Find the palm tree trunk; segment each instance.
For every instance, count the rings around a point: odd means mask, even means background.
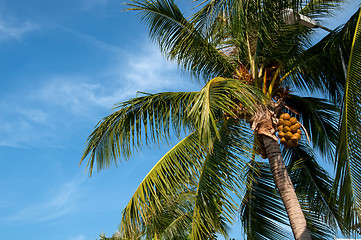
[[[277,141],[271,137],[261,134],[261,137],[268,157],[271,170],[275,182],[289,218],[290,223],[294,236],[296,240],[311,240],[311,236],[307,228],[307,224],[303,213],[298,200],[292,183],[289,176]]]

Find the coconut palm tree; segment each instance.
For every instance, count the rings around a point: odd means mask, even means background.
[[[144,146],[159,145],[168,141],[173,135],[182,139],[158,161],[139,186],[122,214],[121,230],[126,240],[142,236],[147,239],[166,239],[170,229],[174,229],[192,239],[215,239],[218,233],[227,236],[226,223],[234,221],[238,211],[237,198],[241,201],[241,217],[245,233],[249,239],[281,239],[287,237],[287,230],[282,227],[289,224],[295,239],[325,239],[335,227],[347,234],[358,227],[361,198],[360,166],[361,158],[359,153],[361,128],[360,117],[360,60],[361,42],[360,11],[356,12],[345,25],[333,31],[318,43],[312,46],[310,40],[315,30],[298,24],[287,25],[283,19],[285,9],[289,9],[317,19],[329,16],[342,2],[337,0],[296,1],[272,0],[245,1],[223,0],[204,1],[188,20],[172,0],[133,0],[129,5],[149,27],[150,36],[158,45],[167,58],[174,61],[192,77],[205,84],[199,92],[168,92],[144,95],[116,105],[116,111],[102,120],[89,137],[82,161],[89,155],[88,165],[90,176],[95,165],[98,170],[117,162],[121,157],[130,158],[134,151],[140,151]],[[336,169],[334,181],[318,162],[319,158],[329,159]],[[185,192],[191,195],[186,202],[178,201]],[[347,62],[346,78],[343,69],[342,62]],[[279,145],[276,135],[278,129],[281,140]],[[263,158],[268,158],[268,163],[260,159],[259,152]]]

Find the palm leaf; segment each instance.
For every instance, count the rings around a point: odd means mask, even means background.
[[[344,0],[312,0],[298,12],[309,17],[313,19],[318,19],[330,16],[332,16],[333,11],[339,8],[340,8],[341,4],[345,2]]]
[[[335,103],[342,104],[342,100],[345,84],[345,76],[342,59],[342,57],[347,64],[350,56],[350,51],[356,27],[359,11],[357,11],[348,21],[345,25],[338,28],[326,36],[318,43],[297,55],[294,56],[294,59],[285,66],[285,70],[290,73],[289,77],[284,81],[286,85],[293,86],[307,93],[322,93]]]
[[[361,214],[361,183],[360,170],[361,162],[360,147],[361,137],[360,139],[361,129],[360,115],[361,109],[361,99],[360,95],[361,89],[361,77],[360,73],[361,65],[361,13],[359,13],[351,50],[345,87],[344,99],[342,117],[340,131],[340,138],[337,150],[337,167],[335,181],[335,186],[338,190],[340,196],[339,201],[339,205],[344,207],[340,209],[345,219],[347,228],[349,229],[358,224]]]
[[[116,107],[120,109],[103,119],[88,138],[87,145],[80,163],[89,155],[90,155],[87,165],[91,176],[95,163],[98,170],[109,166],[113,161],[115,164],[120,156],[127,158],[136,150],[140,150],[144,144],[148,146],[154,142],[158,144],[169,137],[170,129],[174,130],[178,137],[183,129],[190,127],[187,118],[187,110],[196,93],[179,92],[179,93],[166,92],[157,94],[150,94],[121,103]]]
[[[129,10],[135,10],[139,12],[141,19],[147,23],[149,27],[151,39],[156,40],[162,51],[166,57],[172,60],[176,60],[183,69],[189,71],[196,76],[202,76],[206,78],[217,76],[221,74],[224,76],[231,76],[234,71],[234,67],[228,62],[225,55],[220,52],[211,44],[207,40],[194,26],[191,22],[187,21],[175,3],[171,0],[146,1],[142,0],[138,1],[134,0],[129,5]]]
[[[134,229],[142,229],[143,225],[147,225],[148,223],[149,212],[163,212],[165,206],[161,203],[169,201],[169,199],[184,191],[185,187],[191,188],[198,169],[204,157],[204,153],[201,146],[198,141],[198,137],[196,133],[192,133],[181,141],[162,157],[142,181],[133,195],[127,206],[122,213],[122,230],[124,235],[130,237],[132,236]]]
[[[194,211],[192,223],[192,231],[190,237],[192,239],[203,239],[214,238],[217,232],[227,237],[227,229],[224,225],[228,222],[232,223],[234,220],[234,216],[236,209],[234,202],[230,194],[231,192],[239,194],[241,189],[241,185],[243,181],[239,176],[245,164],[241,157],[249,157],[252,150],[250,147],[249,139],[251,139],[250,131],[243,128],[239,123],[229,122],[224,124],[220,130],[221,139],[215,138],[213,151],[208,153],[199,172],[197,189],[196,191]]]
[[[259,91],[250,85],[243,83],[237,79],[222,78],[218,77],[211,80],[199,91],[195,97],[194,102],[189,112],[189,117],[194,120],[194,125],[200,135],[200,140],[211,148],[212,148],[212,144],[213,132],[220,139],[220,135],[218,131],[218,124],[224,117],[224,112],[234,118],[240,117],[234,111],[245,111],[249,114],[253,114],[257,107],[260,103],[261,95]]]
[[[289,239],[290,237],[287,227],[289,225],[287,215],[274,183],[274,179],[270,170],[269,164],[253,161],[251,161],[249,165],[246,177],[248,180],[247,190],[241,204],[241,221],[248,239]]]
[[[177,239],[182,240],[186,239],[189,235],[193,211],[191,211],[182,214],[170,224],[167,227],[162,235],[164,239]]]

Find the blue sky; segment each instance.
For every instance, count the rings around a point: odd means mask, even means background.
[[[85,165],[78,167],[87,137],[100,119],[110,113],[114,104],[136,96],[137,91],[149,92],[190,90],[199,88],[178,71],[177,66],[164,60],[157,49],[149,41],[146,29],[133,12],[123,12],[125,7],[117,0],[31,0],[0,0],[0,193],[0,239],[13,240],[23,239],[82,240],[96,239],[101,232],[110,234],[115,231],[120,220],[120,214],[136,188],[145,175],[159,158],[169,147],[143,151],[127,162],[123,162],[119,167],[107,169],[89,178],[85,172]],[[341,23],[357,9],[353,0],[346,11],[340,14],[338,20],[332,20],[327,26],[332,28]],[[189,9],[189,5],[183,0],[185,7]]]

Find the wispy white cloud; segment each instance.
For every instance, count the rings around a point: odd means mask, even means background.
[[[156,48],[144,44],[144,48],[137,49],[136,53],[123,50],[119,47],[101,41],[93,37],[82,34],[74,34],[84,40],[108,54],[109,58],[108,64],[99,65],[96,69],[89,68],[87,72],[83,72],[43,76],[36,81],[40,82],[21,95],[22,100],[18,101],[4,97],[0,97],[0,112],[5,113],[0,116],[2,124],[0,146],[24,147],[25,146],[61,146],[64,129],[78,121],[98,121],[100,117],[110,112],[114,104],[136,97],[137,91],[153,93],[163,91],[174,91],[189,90],[191,83],[180,76],[176,65],[165,60]]]
[[[14,213],[8,216],[2,216],[0,220],[5,221],[8,223],[28,223],[41,222],[53,220],[64,216],[75,210],[77,206],[77,200],[81,194],[81,185],[84,181],[85,177],[74,179],[60,186],[54,186],[53,190],[48,199],[45,199],[40,202],[36,204],[25,207]]]
[[[143,49],[142,54],[132,54],[128,53],[117,55],[111,65],[105,67],[98,73],[93,73],[80,75],[58,76],[53,77],[37,91],[33,92],[33,98],[62,107],[74,113],[86,116],[95,111],[95,107],[99,107],[105,109],[110,109],[117,103],[136,96],[138,91],[153,93],[166,90],[169,91],[179,91],[189,88],[189,83],[184,85],[184,81],[177,72],[177,67],[173,64],[165,61],[161,55],[156,50],[150,49]]]
[[[12,38],[20,41],[24,34],[34,30],[38,29],[38,25],[37,25],[30,21],[26,21],[22,23],[18,24],[12,24],[6,21],[2,20],[0,20],[0,40],[10,38]]]
[[[51,135],[50,131],[39,131],[39,129],[53,129],[52,123],[52,119],[51,114],[44,109],[37,107],[20,105],[16,103],[12,103],[9,99],[3,101],[2,102],[0,98],[0,121],[2,125],[0,129],[0,135],[3,136],[0,140],[0,146],[17,147],[23,147],[30,143],[35,145],[39,144],[39,139],[49,139]]]

